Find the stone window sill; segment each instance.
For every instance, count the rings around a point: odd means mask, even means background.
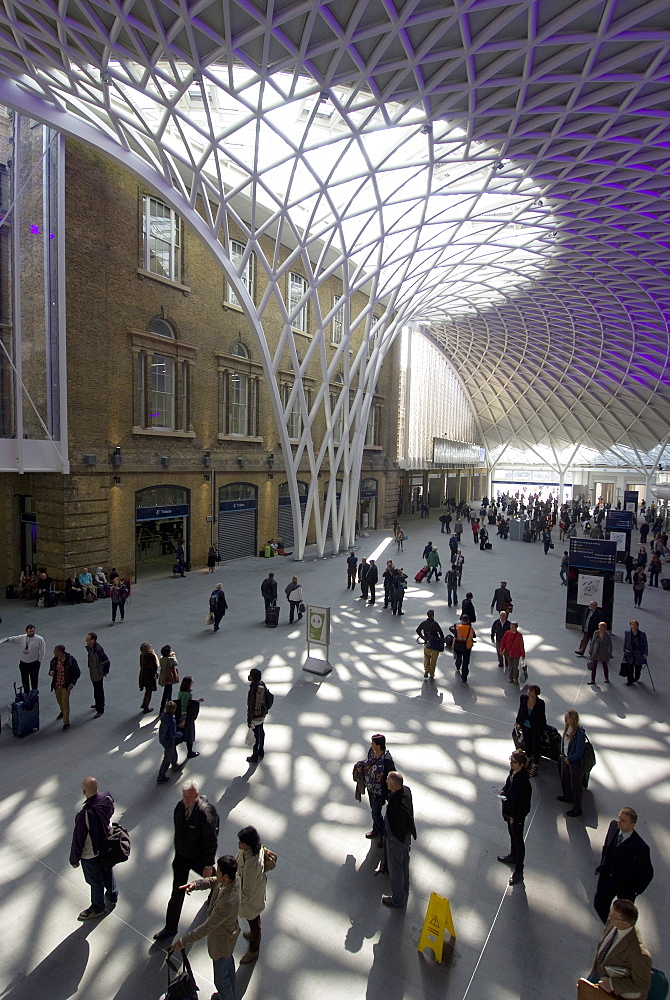
[[[179,431],[167,429],[153,428],[147,428],[133,427],[132,432],[134,436],[148,436],[177,438],[194,439],[196,435],[195,431]]]
[[[256,443],[263,444],[263,438],[258,436],[247,436],[218,433],[216,438],[221,441],[228,441],[244,443]]]
[[[143,279],[145,278],[153,280],[173,288],[180,291],[186,295],[189,295],[191,291],[190,287],[142,268],[138,268],[137,271],[138,276]]]

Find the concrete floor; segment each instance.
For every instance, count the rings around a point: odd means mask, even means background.
[[[474,1000],[553,1000],[575,997],[575,980],[588,969],[601,926],[592,908],[594,870],[608,823],[626,803],[638,809],[638,830],[651,846],[656,877],[640,901],[642,933],[658,966],[670,952],[669,928],[659,919],[668,900],[669,720],[666,673],[670,593],[647,588],[639,618],[649,638],[656,695],[647,682],[628,689],[613,668],[613,684],[587,688],[586,662],[573,656],[577,635],[563,626],[564,591],[558,578],[561,544],[545,558],[541,546],[495,540],[492,553],[482,553],[466,538],[464,581],[475,596],[478,635],[467,687],[454,672],[450,653],[439,657],[437,685],[423,684],[422,653],[413,632],[429,606],[444,626],[450,624],[442,586],[413,584],[427,539],[448,550],[436,520],[404,519],[409,536],[401,561],[411,577],[402,620],[357,601],[347,589],[344,557],[302,563],[241,559],[211,576],[201,571],[134,587],[125,623],[110,629],[106,604],[34,610],[18,602],[3,602],[1,634],[17,634],[33,619],[50,648],[61,641],[85,664],[84,635],[96,629],[112,660],[105,717],[94,721],[87,675],[73,692],[73,726],[67,734],[56,721],[57,705],[43,677],[40,732],[15,740],[3,712],[0,835],[0,998],[9,999],[153,1000],[164,991],[163,955],[151,938],[162,925],[171,879],[172,814],[181,781],[157,787],[157,716],[140,714],[137,680],[140,641],[173,642],[182,673],[195,676],[195,694],[205,698],[197,725],[199,757],[184,768],[184,778],[196,778],[221,815],[219,853],[235,853],[237,830],[251,822],[280,859],[269,880],[260,959],[238,971],[238,997],[268,1000],[466,998]],[[507,889],[508,869],[495,860],[509,845],[492,787],[503,784],[519,692],[505,681],[489,641],[491,594],[501,578],[508,581],[528,650],[529,680],[541,684],[550,720],[558,726],[567,707],[578,708],[599,758],[580,819],[565,818],[554,766],[545,761],[536,780],[527,831],[526,885]],[[413,791],[418,837],[411,859],[412,892],[406,913],[380,906],[387,879],[373,874],[380,854],[363,836],[370,826],[369,809],[355,801],[351,770],[375,731],[385,732],[397,766]],[[89,901],[81,870],[70,869],[68,857],[74,814],[81,804],[80,780],[91,773],[116,797],[118,819],[131,831],[132,859],[117,870],[121,896],[116,910],[100,921],[80,925],[75,916]],[[332,606],[332,673],[324,681],[301,673],[305,634],[288,624],[284,601],[279,630],[264,629],[259,585],[270,568],[278,575],[280,591],[297,571],[308,601]],[[254,771],[245,763],[245,702],[248,668],[259,665],[277,698],[268,723],[265,762]],[[416,948],[431,890],[449,897],[457,935],[439,966]],[[209,591],[221,579],[231,608],[217,636],[204,626]],[[619,662],[623,631],[634,611],[630,586],[616,586],[615,663]],[[206,945],[200,942],[190,953],[204,999],[214,990]],[[16,647],[1,645],[0,658],[5,703],[17,673]],[[361,540],[360,556],[388,543],[378,561],[397,555],[388,534],[377,532]],[[181,930],[200,921],[203,896],[185,902]]]

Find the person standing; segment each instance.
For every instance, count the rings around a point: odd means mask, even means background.
[[[358,567],[358,580],[361,591],[361,598],[366,602],[368,598],[368,580],[369,566],[366,558],[362,557],[361,561]]]
[[[251,755],[246,758],[248,762],[255,763],[264,757],[264,722],[269,709],[267,688],[262,680],[262,672],[256,668],[252,668],[248,674],[249,688],[247,699],[247,726],[253,730],[255,741]]]
[[[118,576],[112,578],[110,593],[112,613],[112,619],[109,626],[115,625],[117,612],[119,613],[120,624],[124,622],[125,604],[128,597],[128,589],[124,581]]]
[[[51,661],[49,673],[52,678],[51,688],[54,692],[60,710],[57,720],[63,719],[63,732],[70,729],[70,694],[80,676],[80,669],[76,660],[71,654],[66,652],[65,646],[61,644],[54,647],[54,655]]]
[[[582,621],[582,638],[578,649],[575,651],[577,655],[583,656],[587,646],[598,626],[602,613],[598,606],[596,601],[591,601],[584,613]]]
[[[39,683],[39,671],[46,652],[45,640],[37,634],[34,624],[27,624],[25,628],[25,634],[4,637],[0,642],[19,645],[19,667],[22,685],[25,692],[38,689]]]
[[[159,659],[159,669],[158,684],[163,688],[163,692],[159,712],[162,714],[168,701],[172,700],[172,691],[173,685],[179,683],[178,661],[174,652],[170,644],[166,644],[161,649],[161,655]]]
[[[177,705],[177,726],[183,733],[183,739],[187,747],[187,758],[194,758],[199,756],[199,752],[193,750],[193,745],[195,741],[195,721],[198,715],[200,705],[205,699],[193,699],[192,695],[193,681],[191,676],[185,676],[181,682],[180,689],[176,699]]]
[[[454,524],[454,534],[457,538],[458,546],[460,547],[462,539],[463,528],[463,524],[459,517]]]
[[[214,633],[219,630],[220,623],[222,618],[225,614],[228,607],[222,585],[221,583],[217,583],[213,591],[210,596],[209,602],[210,612],[214,619],[213,626]]]
[[[355,589],[357,574],[357,568],[358,560],[353,550],[352,550],[347,558],[347,589],[351,588],[353,590]]]
[[[610,823],[602,849],[600,865],[595,870],[599,876],[593,906],[603,922],[607,920],[610,904],[614,898],[628,899],[633,903],[637,896],[643,893],[653,879],[654,871],[651,861],[649,847],[635,829],[638,816],[632,807],[625,807],[620,810],[617,819]]]
[[[495,643],[498,660],[498,666],[503,669],[504,665],[503,654],[501,650],[501,643],[503,635],[510,630],[510,624],[508,620],[508,616],[506,611],[501,611],[498,618],[493,622],[491,630],[491,641]]]
[[[426,619],[416,628],[417,635],[424,641],[424,678],[434,679],[436,665],[439,654],[444,648],[444,635],[440,625],[435,620],[433,610],[428,610]]]
[[[402,552],[405,538],[405,534],[400,524],[397,524],[395,530],[394,536],[398,552]]]
[[[454,567],[458,573],[458,585],[461,585],[463,569],[465,560],[460,548],[457,548],[454,558],[452,559],[452,563]]]
[[[186,564],[185,549],[183,541],[180,539],[178,543],[177,556],[177,570],[182,578],[184,578],[186,569]],[[174,569],[173,574],[174,576]]]
[[[219,818],[216,810],[200,792],[195,781],[188,781],[182,787],[182,797],[176,806],[173,814],[175,855],[172,863],[173,877],[172,894],[167,906],[165,927],[153,936],[156,941],[173,937],[177,933],[185,892],[185,884],[191,869],[206,878],[213,875],[219,828]]]
[[[411,790],[405,785],[402,773],[392,770],[387,777],[389,796],[384,822],[385,828],[385,839],[387,862],[390,880],[391,894],[382,896],[382,903],[390,907],[401,908],[406,906],[409,893],[409,867],[411,838],[417,839]]]
[[[599,622],[597,631],[593,635],[589,649],[589,666],[591,670],[591,678],[587,683],[594,686],[595,682],[598,662],[602,663],[605,679],[605,683],[609,683],[608,665],[613,656],[612,641],[605,622]]]
[[[101,854],[104,843],[111,830],[111,818],[114,812],[114,801],[110,793],[99,793],[98,782],[94,777],[87,777],[82,782],[81,788],[85,798],[82,809],[76,815],[69,860],[72,868],[82,867],[85,880],[90,887],[91,893],[91,904],[77,916],[80,921],[98,918],[105,913],[105,899],[113,909],[118,900],[118,891],[113,868],[105,868]]]
[[[641,607],[641,603],[647,580],[646,575],[642,566],[638,566],[633,576],[634,607]]]
[[[473,624],[477,621],[473,600],[473,592],[466,592],[465,598],[462,602],[461,611],[461,615],[467,615],[469,623]]]
[[[159,663],[151,643],[145,641],[140,646],[139,690],[144,691],[143,701],[141,707],[142,712],[146,714],[150,712],[150,705],[152,694],[157,688],[157,678],[159,670]]]
[[[510,630],[504,633],[501,640],[500,649],[504,659],[507,671],[509,675],[509,683],[519,684],[519,665],[521,658],[525,658],[525,648],[523,636],[518,630],[518,622],[510,622]]]
[[[569,554],[567,550],[564,550],[563,555],[561,561],[559,574],[560,576],[562,585],[567,585],[567,575],[569,564]]]
[[[494,606],[498,613],[504,610],[509,613],[510,608],[512,605],[512,597],[507,585],[507,581],[501,581],[500,586],[495,591],[491,603],[490,611],[493,612]]]
[[[404,567],[394,569],[393,574],[393,584],[391,590],[391,599],[392,615],[403,616],[402,607],[406,590],[407,576],[404,572]]]
[[[498,856],[498,861],[515,866],[509,881],[509,885],[515,885],[523,882],[525,854],[525,846],[523,834],[525,819],[531,808],[532,788],[527,767],[529,758],[523,751],[515,750],[510,757],[510,771],[504,786],[499,793],[502,803],[502,815],[507,825],[510,838],[510,852],[505,856]]]
[[[587,979],[580,979],[577,985],[579,1000],[605,1000],[609,997],[636,997],[640,1000],[647,1000],[651,981],[651,956],[642,939],[636,925],[638,918],[638,909],[632,901],[622,898],[614,901],[609,911],[602,936],[597,947],[592,967]],[[608,969],[617,970],[617,976],[606,975]]]
[[[386,567],[383,573],[382,577],[384,589],[384,609],[388,608],[391,601],[391,592],[393,584],[393,576],[394,568],[392,560],[387,560]]]
[[[368,564],[368,570],[366,582],[367,584],[369,595],[369,605],[375,605],[375,588],[378,581],[378,570],[374,560],[371,559]]]
[[[303,600],[303,593],[301,585],[298,582],[298,578],[293,576],[291,582],[286,586],[285,593],[289,602],[289,624],[293,624],[296,611],[298,616],[299,621],[302,617],[302,611],[300,610]]]
[[[183,739],[183,735],[178,730],[176,719],[177,705],[175,701],[170,700],[166,703],[165,708],[160,717],[159,734],[159,742],[164,751],[156,782],[158,784],[167,783],[169,779],[167,772],[170,765],[175,773],[179,771],[177,749],[177,744]]]
[[[275,580],[274,573],[269,572],[268,577],[262,582],[260,590],[264,600],[266,614],[270,607],[276,605],[277,597],[277,581]]]
[[[249,940],[248,950],[240,960],[239,965],[254,962],[259,953],[261,938],[261,914],[265,907],[267,878],[264,868],[264,850],[258,833],[254,826],[247,826],[238,833],[238,853],[236,858],[238,875],[240,881],[241,899],[239,916],[249,922],[249,931],[242,935]]]
[[[387,802],[389,793],[387,782],[389,774],[396,768],[391,754],[386,745],[386,740],[384,734],[374,734],[371,738],[371,742],[366,761],[358,761],[354,767],[354,778],[357,782],[362,776],[368,795],[372,819],[372,830],[364,836],[371,841],[377,838],[377,847],[383,847],[384,824],[382,814],[383,805]]]
[[[453,563],[445,575],[445,582],[447,594],[448,607],[457,606],[458,602],[457,585],[458,587],[458,571]]]
[[[651,557],[648,567],[649,573],[649,585],[658,588],[659,584],[658,583],[659,576],[662,572],[662,566],[661,557],[658,552],[654,552]]]
[[[460,619],[460,622],[450,627],[450,631],[454,636],[453,650],[456,670],[461,673],[461,681],[466,684],[469,674],[469,666],[471,653],[476,634],[470,623],[467,615],[463,614]]]
[[[94,718],[99,718],[104,714],[105,706],[104,679],[109,672],[111,664],[109,658],[101,645],[95,632],[89,632],[85,638],[88,660],[88,667],[94,694],[94,703],[91,707],[96,711]]]
[[[210,877],[185,884],[182,888],[184,892],[210,890],[206,921],[174,942],[169,952],[182,950],[203,937],[207,936],[208,952],[213,962],[213,979],[217,992],[215,996],[220,1000],[235,1000],[235,966],[233,952],[240,930],[238,919],[241,898],[236,859],[231,856],[223,856],[218,859],[214,877]]]
[[[549,527],[545,527],[542,532],[542,539],[545,557],[547,555],[550,548],[553,548],[553,545],[551,531]]]
[[[630,630],[625,631],[623,651],[623,660],[620,674],[626,677],[628,686],[640,680],[642,668],[647,661],[648,651],[648,643],[646,634],[639,629],[639,624],[637,620],[630,620]]]
[[[218,560],[217,558],[218,554],[216,546],[213,544],[208,548],[207,563],[208,573],[213,574],[216,564]]]
[[[426,582],[431,582],[432,575],[434,572],[436,581],[439,580],[440,574],[441,561],[437,549],[432,546],[430,552],[428,553],[427,562],[429,569]]]
[[[525,752],[532,762],[529,771],[530,778],[537,776],[540,758],[542,738],[546,725],[546,708],[544,700],[540,698],[541,690],[538,685],[530,685],[527,690],[527,694],[520,695],[520,704],[515,723],[520,726],[523,734]]]
[[[568,710],[564,716],[564,728],[561,747],[560,769],[562,788],[562,795],[556,797],[558,801],[572,804],[572,809],[566,814],[573,817],[582,815],[583,779],[583,769],[586,740],[586,733],[580,722],[579,714],[574,710]]]

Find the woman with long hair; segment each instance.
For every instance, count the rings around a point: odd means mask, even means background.
[[[562,794],[557,797],[559,801],[572,804],[572,809],[567,812],[567,816],[574,817],[582,815],[583,775],[583,762],[586,740],[585,729],[581,726],[579,714],[574,710],[568,710],[564,716],[564,730],[562,735],[561,758],[561,772]]]
[[[238,833],[238,844],[239,850],[237,856],[238,874],[240,878],[241,898],[239,916],[249,922],[249,931],[243,935],[249,942],[248,950],[240,960],[240,964],[247,964],[255,960],[259,953],[261,938],[261,922],[260,915],[265,907],[267,879],[264,868],[264,851],[258,832],[253,826],[247,826]]]
[[[178,707],[178,727],[183,730],[183,738],[187,748],[187,758],[193,758],[199,756],[199,752],[193,750],[193,745],[195,741],[195,721],[198,715],[200,704],[205,700],[201,698],[196,700],[192,697],[193,679],[188,675],[183,678],[176,700]]]

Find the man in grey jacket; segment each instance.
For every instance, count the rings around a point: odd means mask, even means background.
[[[100,718],[104,713],[105,706],[104,683],[104,678],[109,673],[110,661],[102,646],[97,642],[97,633],[91,632],[86,635],[85,641],[88,657],[88,666],[94,693],[94,705],[90,706],[96,710],[95,718]]]

